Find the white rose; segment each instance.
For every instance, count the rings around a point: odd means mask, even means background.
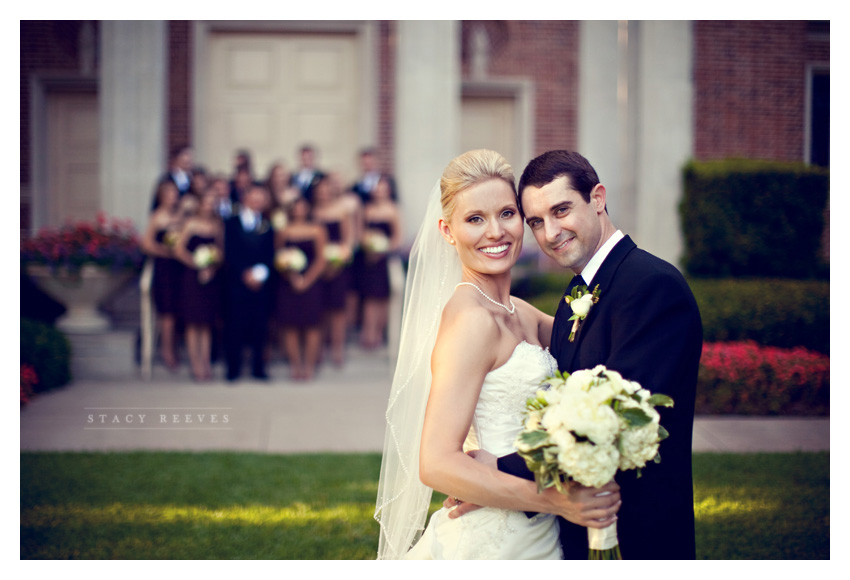
[[[566,390],[575,389],[579,389],[585,391],[589,390],[590,386],[596,378],[593,372],[589,370],[580,370],[571,374],[567,380],[565,386]]]
[[[576,314],[582,318],[586,317],[593,303],[593,296],[590,294],[584,294],[579,298],[570,302],[570,306],[574,314]]]

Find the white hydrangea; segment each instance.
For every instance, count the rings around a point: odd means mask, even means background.
[[[619,454],[615,445],[593,445],[589,443],[577,443],[571,446],[559,447],[558,461],[564,472],[570,474],[574,480],[583,485],[590,487],[600,487],[612,480],[619,466]]]
[[[658,422],[654,421],[642,427],[624,430],[620,436],[620,452],[619,469],[623,470],[643,468],[648,462],[654,459],[659,449]]]

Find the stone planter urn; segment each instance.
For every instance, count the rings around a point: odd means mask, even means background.
[[[51,297],[65,306],[66,312],[56,322],[57,327],[65,332],[87,334],[103,332],[110,328],[112,321],[98,310],[100,304],[129,281],[134,272],[128,269],[115,272],[95,265],[83,265],[78,272],[69,272],[63,269],[52,271],[49,267],[40,265],[29,265],[26,269],[27,273],[38,287]]]

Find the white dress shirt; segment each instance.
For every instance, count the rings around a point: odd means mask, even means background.
[[[607,256],[617,243],[625,237],[621,230],[617,230],[599,249],[588,262],[581,273],[582,278],[585,282],[585,284],[589,289],[591,286],[591,281]]]

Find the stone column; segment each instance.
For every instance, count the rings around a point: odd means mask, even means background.
[[[578,149],[593,164],[608,192],[609,211],[614,225],[632,237],[640,247],[679,267],[683,245],[678,208],[682,195],[681,168],[693,152],[692,41],[691,23],[687,21],[647,21],[605,22],[583,21],[581,27],[580,52],[580,92]]]
[[[146,226],[154,187],[157,177],[165,171],[167,155],[167,23],[163,21],[102,21],[101,26],[100,115],[101,125],[100,162],[101,206],[108,214],[123,218],[131,218],[139,232]]]
[[[396,174],[405,229],[404,235],[407,247],[411,244],[419,228],[426,205],[428,195],[449,161],[460,153],[460,117],[461,103],[459,21],[398,21],[396,96],[395,142]]]
[[[688,21],[642,21],[640,25],[640,35],[637,43],[639,80],[636,84],[640,128],[635,146],[636,164],[636,232],[639,238],[638,244],[648,251],[679,267],[682,255],[683,243],[678,207],[683,195],[681,172],[683,165],[693,154],[693,83],[692,79],[693,43],[692,23]]]
[[[615,21],[580,21],[579,70],[578,151],[590,161],[607,191],[609,213],[615,226],[630,234],[634,229],[634,201],[633,164],[631,160],[634,154],[629,145],[633,140],[633,120],[629,112],[627,33],[627,23]]]

